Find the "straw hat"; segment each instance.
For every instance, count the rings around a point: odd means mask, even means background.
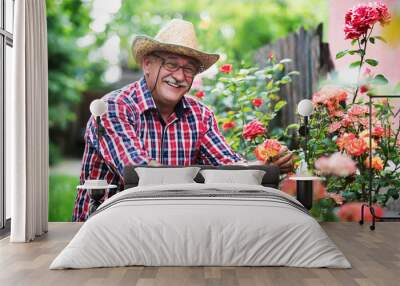
[[[198,50],[198,45],[194,27],[192,23],[181,19],[173,19],[162,28],[155,37],[154,39],[145,35],[136,36],[132,45],[132,52],[135,59],[138,64],[141,65],[144,56],[154,51],[164,51],[186,56],[193,58],[199,61],[201,65],[201,72],[207,69],[219,59],[219,54],[211,54]]]

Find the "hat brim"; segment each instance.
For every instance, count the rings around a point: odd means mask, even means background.
[[[147,36],[142,35],[140,36],[136,36],[132,44],[132,52],[134,59],[141,67],[144,56],[152,52],[158,51],[162,51],[169,52],[177,54],[182,55],[196,59],[201,65],[201,71],[206,70],[219,60],[219,55],[217,54],[208,53],[188,47],[184,46],[167,43],[160,42]]]

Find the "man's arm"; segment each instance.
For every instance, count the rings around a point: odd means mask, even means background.
[[[152,158],[148,156],[147,152],[144,148],[136,132],[135,128],[136,124],[134,116],[123,103],[119,103],[109,100],[107,103],[108,109],[106,113],[101,116],[101,123],[104,128],[104,131],[100,141],[100,152],[106,163],[118,171],[120,176],[123,172],[124,166],[129,164],[138,165],[147,164],[152,161]],[[98,148],[95,128],[96,124],[94,118],[91,118],[89,129],[87,134],[92,144]]]
[[[215,117],[212,112],[208,122],[208,130],[205,135],[203,139],[201,146],[201,156],[204,162],[208,164],[217,165],[231,164],[246,165],[252,165],[263,164],[259,161],[254,161],[248,162],[238,154],[234,152],[231,148],[226,142],[224,137],[219,130]],[[280,151],[279,155],[275,158],[274,157],[271,163],[277,165],[280,169],[282,173],[286,173],[292,170],[293,163],[292,160],[293,155],[291,151],[285,146]]]
[[[219,130],[217,122],[215,117],[212,111],[207,121],[207,130],[204,135],[201,142],[200,147],[200,156],[203,162],[203,163],[213,165],[224,165],[236,163],[244,162],[244,160],[239,154],[235,153],[227,143],[224,137]]]

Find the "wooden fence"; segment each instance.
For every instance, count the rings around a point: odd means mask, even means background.
[[[300,76],[295,76],[293,82],[282,88],[280,96],[287,101],[287,105],[283,108],[276,124],[280,126],[285,126],[296,122],[296,113],[297,103],[301,100],[306,98],[310,99],[313,93],[317,90],[319,80],[324,77],[329,71],[333,70],[334,66],[330,53],[328,44],[322,42],[322,37],[323,25],[320,24],[315,30],[306,30],[302,28],[297,32],[290,34],[286,37],[281,39],[274,43],[265,46],[256,51],[254,58],[257,63],[261,66],[265,66],[267,61],[267,57],[271,51],[277,59],[290,58],[293,62],[289,66],[292,70],[296,70],[300,72]]]

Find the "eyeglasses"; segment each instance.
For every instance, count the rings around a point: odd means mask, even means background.
[[[153,53],[152,55],[160,59],[161,59],[162,63],[161,65],[167,70],[171,72],[175,72],[182,68],[183,72],[186,77],[190,77],[192,78],[197,74],[199,69],[191,65],[179,65],[176,61],[168,59],[165,58],[157,54],[155,54]]]

